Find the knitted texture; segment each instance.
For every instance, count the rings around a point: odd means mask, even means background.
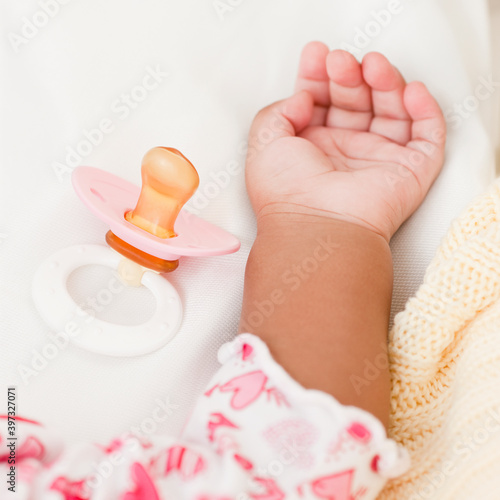
[[[454,499],[500,499],[500,181],[496,181],[488,192],[477,200],[454,222],[427,271],[422,285],[415,296],[409,300],[404,311],[397,315],[389,339],[392,379],[392,437],[407,448],[413,462],[409,472],[388,484],[379,498],[385,500]]]

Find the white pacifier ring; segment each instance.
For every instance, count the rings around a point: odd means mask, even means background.
[[[154,272],[146,270],[142,276],[141,283],[149,289],[155,297],[157,305],[155,312],[148,321],[140,325],[122,325],[106,322],[97,318],[77,305],[71,297],[67,289],[67,281],[70,274],[79,267],[91,264],[101,264],[117,270],[122,256],[108,247],[100,245],[79,245],[63,249],[52,255],[40,265],[34,277],[32,291],[34,302],[39,312],[49,326],[57,332],[64,332],[75,345],[88,351],[106,355],[123,357],[143,355],[154,351],[165,345],[175,336],[182,322],[182,306],[180,298],[175,289],[165,278]]]

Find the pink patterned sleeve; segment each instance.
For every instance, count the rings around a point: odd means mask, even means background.
[[[281,500],[289,499],[368,500],[375,498],[389,478],[396,477],[407,470],[409,461],[406,451],[388,438],[382,424],[372,415],[358,408],[342,406],[331,396],[319,391],[305,389],[292,379],[272,358],[265,344],[254,335],[244,334],[219,349],[220,368],[199,400],[180,438],[163,435],[150,436],[147,440],[130,435],[114,440],[106,447],[86,444],[64,449],[57,437],[35,422],[17,419],[19,438],[16,455],[16,497],[3,488],[0,498],[66,500],[108,499],[131,500]],[[0,472],[7,474],[10,466],[6,438],[0,431]]]

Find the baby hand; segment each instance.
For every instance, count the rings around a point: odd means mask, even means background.
[[[313,214],[354,223],[367,228],[389,240],[400,226],[422,202],[443,164],[446,129],[445,121],[439,105],[421,82],[406,83],[400,74],[382,54],[368,53],[360,64],[350,53],[340,50],[329,51],[323,43],[313,42],[306,46],[302,54],[296,86],[297,94],[260,110],[253,123],[250,132],[246,174],[247,187],[258,221],[265,216],[283,213]]]

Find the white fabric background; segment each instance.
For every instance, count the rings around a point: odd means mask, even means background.
[[[301,47],[315,38],[335,47],[353,43],[357,28],[363,30],[375,11],[386,8],[391,1],[297,0],[227,0],[220,3],[232,8],[220,18],[212,1],[120,0],[71,0],[36,35],[16,51],[11,44],[12,34],[21,34],[24,15],[30,20],[41,8],[37,1],[4,0],[0,7],[2,31],[1,54],[1,217],[0,221],[1,291],[0,384],[18,384],[20,413],[56,428],[69,441],[87,440],[102,441],[151,419],[159,397],[178,406],[158,430],[178,432],[194,401],[216,368],[216,349],[235,334],[242,295],[244,265],[256,230],[246,195],[242,171],[207,204],[199,197],[190,204],[201,216],[240,237],[243,246],[237,254],[217,258],[185,259],[170,279],[184,300],[185,316],[181,331],[169,345],[152,355],[129,359],[108,358],[67,346],[25,385],[19,373],[19,365],[31,366],[33,356],[50,341],[49,332],[36,311],[31,298],[31,279],[40,262],[62,247],[80,243],[103,244],[106,227],[85,209],[73,192],[68,172],[60,180],[53,169],[55,162],[64,162],[67,147],[76,147],[85,132],[107,117],[115,126],[82,162],[140,183],[140,159],[149,148],[158,145],[177,147],[196,165],[201,177],[201,193],[211,180],[210,174],[225,170],[231,161],[243,168],[243,145],[252,117],[260,107],[291,93]],[[400,12],[356,56],[373,49],[387,54],[408,80],[422,79],[433,91],[446,112],[472,94],[479,78],[490,76],[488,20],[485,2],[477,0],[401,0]],[[452,219],[485,187],[493,175],[493,149],[490,142],[497,95],[493,95],[449,134],[447,163],[423,206],[399,231],[392,244],[395,255],[395,292],[393,313],[400,311],[409,295],[417,289],[426,267]],[[148,291],[129,290],[116,295],[99,317],[113,321],[141,322],[153,311]],[[124,119],[112,108],[114,102],[141,82],[148,69],[158,66],[170,75]],[[70,278],[70,290],[80,304],[106,286],[111,271],[97,267],[80,269]],[[0,412],[5,411],[4,398],[0,398]]]

